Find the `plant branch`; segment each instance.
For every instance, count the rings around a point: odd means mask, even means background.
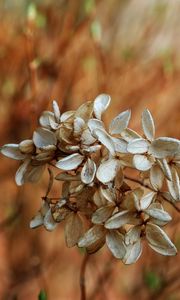
[[[81,298],[79,299],[84,300],[88,299],[86,297],[86,291],[85,276],[86,269],[88,261],[90,256],[87,254],[85,254],[83,259],[82,262],[80,272],[80,282],[79,280],[80,286]]]

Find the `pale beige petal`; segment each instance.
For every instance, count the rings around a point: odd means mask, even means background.
[[[127,146],[127,150],[129,153],[136,154],[142,154],[148,151],[149,145],[149,144],[146,139],[138,138],[140,139],[135,139],[128,144]]]
[[[76,117],[74,120],[74,136],[76,137],[81,134],[85,127],[85,121],[81,118],[80,117]]]
[[[77,213],[72,213],[66,218],[65,229],[65,238],[67,247],[71,247],[75,246],[78,242],[80,238],[83,234],[83,225],[82,221],[80,217]]]
[[[24,139],[21,143],[20,141],[19,147],[19,149],[22,153],[26,154],[30,154],[34,152],[35,148],[33,141],[29,139],[25,140]]]
[[[57,224],[54,220],[52,216],[51,209],[49,209],[44,217],[44,227],[49,231],[53,231],[57,226]]]
[[[75,113],[75,117],[79,117],[83,119],[83,120],[87,122],[92,116],[93,110],[93,102],[89,101],[85,103],[84,103],[77,109]]]
[[[147,109],[145,109],[142,114],[142,127],[145,135],[148,140],[152,141],[154,139],[155,131],[155,127],[154,123],[153,118],[149,110]]]
[[[167,179],[170,180],[172,180],[172,176],[170,167],[166,159],[161,159],[163,160],[157,160],[158,163]]]
[[[39,211],[36,216],[30,221],[30,227],[31,229],[36,228],[42,225],[43,225],[44,222],[43,217]]]
[[[172,156],[176,154],[179,148],[179,141],[173,138],[163,137],[161,137],[154,140],[149,148],[149,153],[153,155],[154,157],[159,158],[164,158],[168,156]]]
[[[107,183],[113,180],[115,177],[120,167],[118,160],[114,159],[110,159],[101,163],[97,170],[96,176],[99,181],[103,183]]]
[[[1,152],[4,156],[17,160],[21,160],[25,159],[26,155],[22,153],[21,152],[19,149],[19,145],[17,144],[6,144],[1,148]]]
[[[88,158],[82,169],[81,174],[81,181],[86,184],[90,184],[94,179],[96,171],[96,165],[94,161],[92,159]]]
[[[170,222],[172,219],[173,218],[169,215],[170,214],[162,209],[155,207],[153,206],[155,205],[150,205],[145,211],[146,215],[147,214],[154,219],[156,219],[162,221],[166,223]]]
[[[84,145],[89,145],[93,144],[96,140],[92,135],[89,129],[88,128],[84,130],[81,135],[81,143]]]
[[[69,111],[65,112],[61,115],[60,120],[62,122],[66,122],[71,118],[74,116],[75,112],[76,111]]]
[[[99,190],[97,190],[94,195],[93,198],[94,203],[98,206],[96,207],[100,207],[106,205],[107,200],[106,202],[106,200],[101,194]]]
[[[93,106],[95,116],[97,119],[101,119],[101,116],[103,112],[107,109],[110,103],[111,99],[111,97],[109,95],[105,94],[101,94],[97,96],[94,101],[94,108]]]
[[[100,150],[101,149],[101,145],[93,145],[91,146],[83,145],[82,150],[83,153],[94,153]]]
[[[88,247],[95,243],[96,242],[101,239],[105,236],[106,231],[103,226],[99,225],[95,225],[86,232],[83,237],[79,240],[78,245],[80,247]]]
[[[33,137],[33,141],[36,147],[41,148],[45,147],[49,145],[56,145],[57,141],[55,134],[49,130],[44,128],[39,128],[34,132]]]
[[[154,164],[151,169],[150,172],[150,181],[153,188],[157,191],[161,189],[163,185],[164,177],[163,171],[161,169],[159,165],[155,164]]]
[[[157,194],[154,192],[150,192],[142,197],[138,197],[136,193],[134,193],[135,197],[134,199],[135,203],[135,205],[138,211],[142,211],[148,208],[151,203],[152,202],[154,197]]]
[[[158,226],[154,224],[150,223],[147,223],[146,228],[146,239],[147,239],[150,246],[153,250],[163,255],[171,256],[176,254],[177,253],[177,249],[176,248],[164,231]]]
[[[138,241],[139,239],[140,241],[141,230],[141,226],[135,226],[130,229],[128,231],[125,236],[125,243],[127,246],[131,244],[132,245]]]
[[[96,137],[101,143],[102,144],[108,149],[112,156],[113,155],[114,157],[115,153],[115,148],[114,143],[111,137],[108,133],[103,130],[99,129],[95,129],[97,130],[94,130],[94,133]]]
[[[167,183],[168,189],[170,193],[174,200],[179,201],[180,201],[180,179],[176,170],[173,166],[171,169],[172,178],[171,182],[170,180],[167,180]]]
[[[106,243],[110,251],[112,252],[113,256],[119,259],[122,259],[124,256],[126,252],[125,246],[124,243],[124,238],[122,234],[117,231],[109,231],[106,235]]]
[[[114,205],[116,198],[116,190],[111,188],[103,188],[101,185],[100,187],[100,193],[102,197],[106,199],[109,203],[113,203]]]
[[[44,111],[40,117],[39,120],[39,122],[42,127],[49,128],[51,127],[50,124],[49,120],[51,119],[52,120],[55,122],[54,114],[52,112],[48,111]]]
[[[153,163],[152,162],[149,157],[148,157],[144,155],[136,154],[135,156],[134,154],[133,160],[133,164],[136,169],[141,171],[145,171],[149,170],[152,166]]]
[[[98,128],[98,129],[102,129],[103,130],[104,129],[104,125],[103,122],[97,119],[90,119],[88,122],[88,127],[93,135],[93,131]]]
[[[126,247],[126,253],[123,259],[123,262],[126,264],[132,264],[136,262],[139,258],[141,256],[142,250],[141,240],[139,239],[138,241],[133,244],[130,244],[130,245]]]
[[[30,159],[26,159],[24,162],[19,168],[16,173],[15,178],[16,184],[20,186],[24,184],[25,182],[25,176],[27,172],[28,168],[28,166],[30,163]]]
[[[101,207],[94,212],[92,216],[92,222],[95,224],[101,224],[107,220],[112,214],[114,210],[115,207],[112,205],[106,205],[108,206]]]
[[[56,122],[59,123],[60,119],[60,110],[57,102],[54,100],[52,104],[55,118]]]
[[[115,214],[109,219],[107,220],[105,224],[105,228],[110,229],[117,229],[121,227],[126,224],[135,224],[133,225],[139,224],[139,220],[135,218],[135,214],[126,210],[124,211],[122,211]]]
[[[55,165],[57,168],[64,170],[72,170],[77,168],[82,162],[84,158],[83,156],[77,153],[70,155],[58,161]]]
[[[121,134],[122,131],[126,129],[129,123],[131,115],[131,111],[129,110],[127,110],[121,113],[112,120],[109,127],[109,133],[112,134]]]
[[[134,140],[134,139],[138,139],[142,137],[141,136],[133,130],[129,128],[127,128],[121,132],[121,135],[124,140],[128,142],[130,142]]]
[[[116,138],[112,137],[113,143],[114,141],[115,150],[116,152],[121,153],[128,153],[127,148],[128,143],[124,140],[121,138]]]

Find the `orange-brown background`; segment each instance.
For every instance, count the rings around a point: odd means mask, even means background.
[[[140,131],[140,115],[144,108],[150,109],[155,119],[157,131],[157,135],[180,138],[180,2],[176,0],[168,1],[118,0],[24,1],[0,0],[0,143],[17,142],[31,137],[33,129],[37,126],[38,118],[42,110],[50,108],[52,99],[57,99],[62,111],[75,108],[86,100],[92,100],[101,92],[109,93],[113,99],[110,107],[104,118],[107,123],[119,112],[128,108],[132,109],[131,127]],[[29,221],[38,209],[46,186],[47,176],[38,184],[17,188],[14,181],[14,176],[18,163],[1,156],[0,175],[0,299],[7,300],[31,300],[38,299],[38,294],[41,289],[45,289],[50,300],[64,300],[79,299],[79,271],[83,255],[76,249],[67,249],[64,241],[62,224],[52,233],[45,232],[44,228],[29,230]],[[87,287],[91,300],[102,299],[107,300],[155,299],[180,300],[179,257],[165,258],[153,252],[144,245],[144,252],[138,263],[132,266],[123,266],[121,262],[114,260],[110,265],[106,265],[110,254],[106,248],[91,257],[87,271]],[[177,245],[180,249],[180,236],[178,232],[179,216],[168,206],[175,220],[166,229]],[[107,272],[105,283],[97,285],[99,274]],[[55,185],[54,193],[58,194],[58,185]]]

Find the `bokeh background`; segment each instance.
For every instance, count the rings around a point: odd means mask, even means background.
[[[51,108],[52,99],[57,99],[62,111],[75,108],[85,101],[92,100],[100,93],[104,92],[111,95],[112,103],[105,117],[106,123],[119,112],[128,108],[132,109],[131,127],[141,132],[140,123],[140,115],[144,108],[150,109],[155,119],[157,136],[171,136],[180,139],[180,1],[176,0],[125,0],[44,0],[40,1],[16,0],[0,0],[0,144],[11,142],[17,143],[26,138],[30,138],[33,130],[37,125],[39,116],[42,110]],[[29,221],[39,208],[47,183],[47,175],[36,185],[28,185],[19,188],[15,185],[14,176],[18,163],[1,156],[0,171],[0,300],[36,300],[41,290],[41,300],[45,290],[48,300],[64,300],[79,299],[79,273],[83,254],[76,249],[66,249],[63,234],[63,224],[51,234],[42,228],[29,230]],[[117,300],[145,299],[180,300],[180,256],[169,258],[158,255],[145,246],[142,257],[135,265],[125,266],[116,260],[112,260],[107,249],[103,249],[91,257],[87,268],[86,277],[88,300]],[[173,220],[167,228],[167,232],[175,242],[176,246],[180,248],[179,216],[177,212],[168,206],[168,208],[173,216]],[[55,195],[59,190],[58,184],[54,189]]]

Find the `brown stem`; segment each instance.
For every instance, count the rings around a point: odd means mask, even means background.
[[[130,181],[131,181],[135,182],[142,186],[151,190],[155,192],[158,192],[155,190],[147,184],[145,184],[140,180],[129,176],[125,176],[124,178]],[[162,195],[162,193],[159,193],[162,198],[167,202],[173,206],[176,210],[176,211],[180,213],[180,208],[176,206],[173,202],[171,202]]]
[[[144,184],[141,180],[128,176],[124,176],[124,178],[130,181],[132,181],[138,183],[140,185],[153,191],[156,192],[156,190],[155,190],[147,184]]]
[[[87,254],[86,253],[82,261],[80,273],[80,282],[79,280],[80,286],[81,298],[79,299],[84,300],[88,299],[86,297],[86,290],[85,277],[85,273],[87,265],[89,259],[89,255]]]
[[[114,258],[112,255],[110,258],[105,265],[105,266],[102,272],[97,280],[96,279],[96,284],[94,289],[91,294],[89,298],[89,300],[94,300],[98,294],[102,289],[102,286],[104,286],[104,284],[108,281],[112,274],[112,266],[114,259]]]

